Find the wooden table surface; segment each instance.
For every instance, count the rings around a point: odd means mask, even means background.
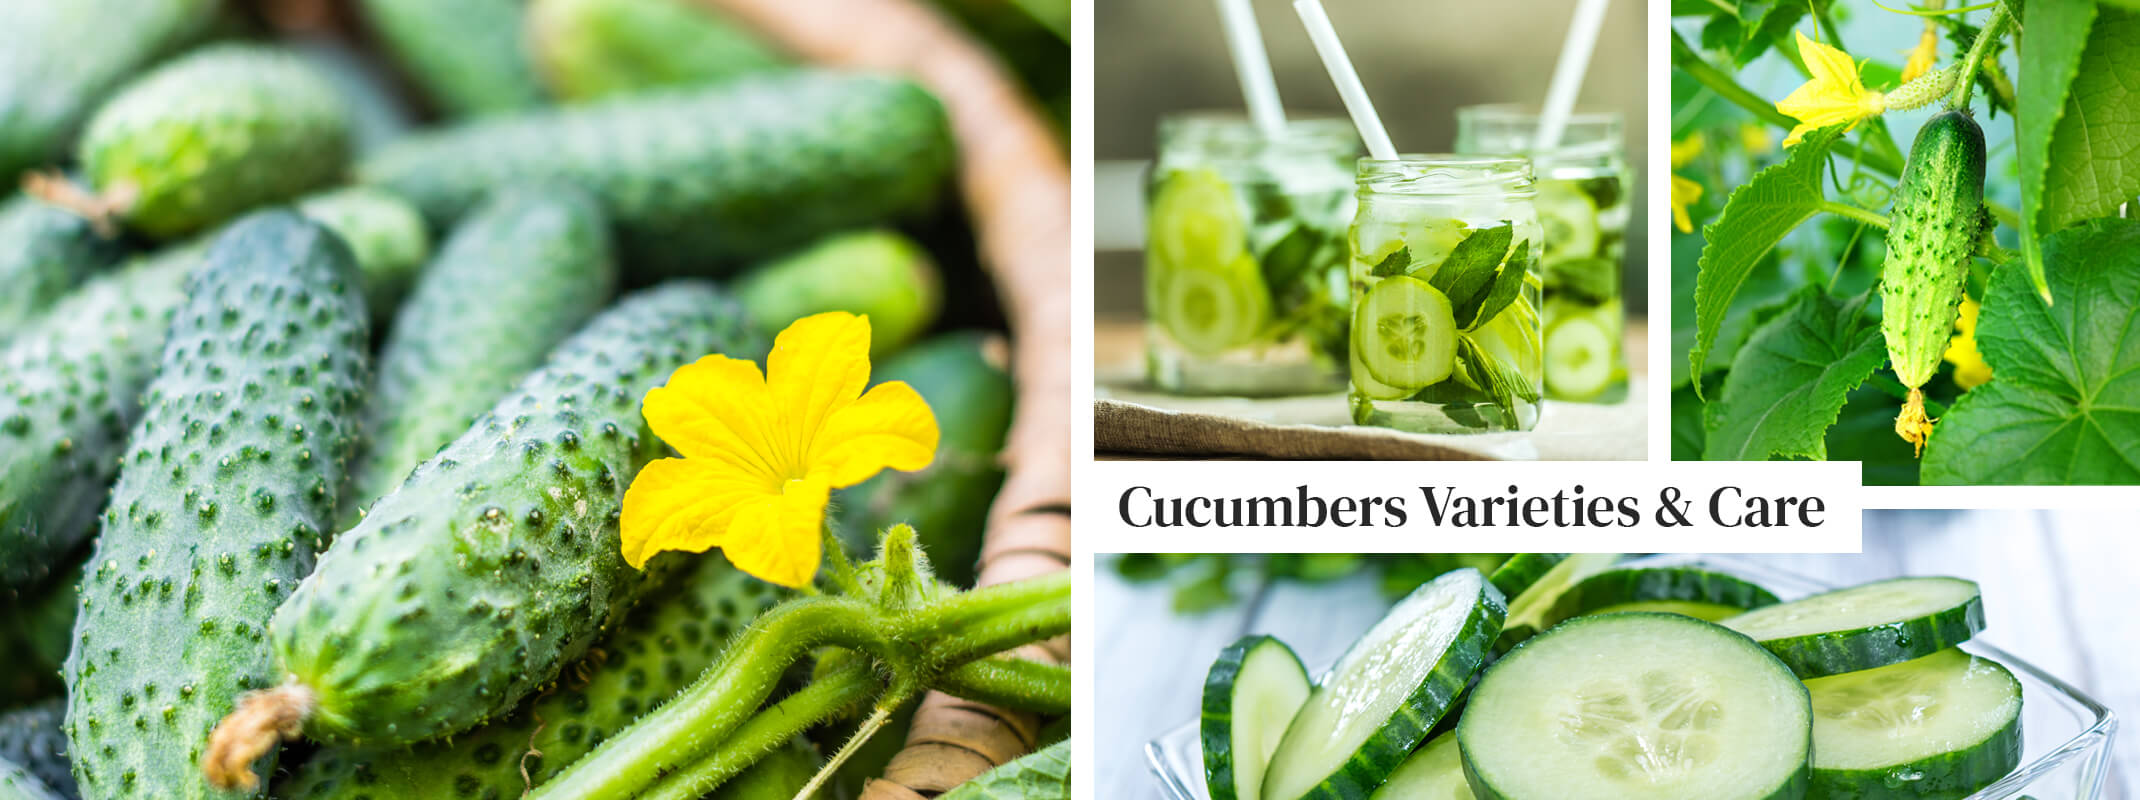
[[[2105,800],[2140,800],[2140,731],[2132,728],[2140,703],[2140,578],[2140,540],[2130,515],[2086,513],[1896,511],[1868,512],[1861,555],[1732,556],[1833,583],[1852,583],[1907,574],[1944,574],[1974,579],[1983,586],[1989,626],[1983,638],[2074,684],[2117,713],[2127,729],[2117,740]],[[1248,632],[1271,633],[1286,641],[1311,665],[1327,664],[1378,618],[1389,603],[1370,579],[1313,585],[1285,582],[1241,596],[1257,600],[1189,617],[1170,612],[1171,586],[1123,581],[1103,555],[1094,582],[1097,624],[1080,627],[1098,638],[1095,719],[1089,726],[1095,744],[1096,796],[1113,800],[1158,800],[1163,797],[1142,756],[1145,743],[1194,719],[1203,678],[1214,654]]]

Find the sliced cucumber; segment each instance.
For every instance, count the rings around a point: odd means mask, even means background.
[[[1552,262],[1567,258],[1583,258],[1595,254],[1599,240],[1596,206],[1588,195],[1572,181],[1544,180],[1537,183],[1534,202],[1543,231],[1544,261]]]
[[[1199,355],[1213,355],[1250,343],[1270,320],[1270,297],[1254,258],[1244,253],[1227,264],[1209,267],[1178,267],[1170,269],[1163,281],[1159,321],[1171,337],[1184,348]]]
[[[2022,687],[2009,671],[1996,663],[1952,648],[1918,659],[1875,669],[1805,681],[1812,701],[1814,744],[1813,798],[1962,798],[1992,783],[2018,767],[2022,753]]]
[[[1456,734],[1449,732],[1437,736],[1411,755],[1372,796],[1372,800],[1475,800],[1464,775]]]
[[[1871,669],[1923,657],[1969,640],[1986,625],[1979,589],[1973,581],[1942,577],[1916,577],[1880,581],[1757,609],[1722,622],[1760,642],[1805,679]]]
[[[1504,652],[1546,628],[1560,596],[1570,588],[1586,578],[1609,568],[1620,559],[1620,554],[1587,553],[1570,555],[1552,566],[1548,571],[1510,601],[1508,619],[1496,644],[1496,652]]]
[[[1207,675],[1202,701],[1201,734],[1206,778],[1211,800],[1258,800],[1266,766],[1286,728],[1313,689],[1307,672],[1295,653],[1281,641],[1267,635],[1249,635],[1223,650]]]
[[[1657,610],[1678,613],[1697,610],[1712,614],[1715,607],[1738,610],[1732,614],[1779,603],[1779,599],[1766,589],[1731,575],[1690,567],[1649,567],[1612,569],[1589,576],[1566,591],[1557,600],[1548,621],[1556,622],[1578,616],[1615,610]],[[1690,604],[1690,609],[1669,608],[1629,609],[1627,605],[1658,602]],[[1690,616],[1716,621],[1715,617],[1692,612]]]
[[[1521,645],[1488,670],[1473,691],[1457,733],[1468,782],[1478,797],[1514,800],[1653,800],[1660,798],[1700,798],[1704,800],[1765,800],[1804,797],[1809,778],[1811,712],[1806,689],[1782,663],[1752,641],[1721,626],[1680,615],[1636,613],[1581,617],[1567,622]]]
[[[1746,609],[1735,606],[1701,602],[1660,600],[1625,603],[1602,608],[1590,613],[1597,614],[1632,612],[1672,613],[1712,622],[1717,622],[1744,613]]]
[[[1415,391],[1448,378],[1455,364],[1457,332],[1449,299],[1425,281],[1407,276],[1386,277],[1373,285],[1359,305],[1353,322],[1352,347],[1371,378],[1392,388]]]
[[[1375,380],[1363,364],[1360,357],[1361,348],[1356,345],[1348,346],[1350,366],[1350,378],[1352,385],[1359,393],[1372,400],[1385,401],[1406,399],[1414,394],[1416,390],[1390,386]]]
[[[1518,553],[1511,556],[1490,574],[1489,579],[1506,597],[1517,598],[1546,575],[1555,567],[1567,559],[1570,554],[1560,553]]]
[[[1547,391],[1553,398],[1578,401],[1595,398],[1612,385],[1615,371],[1615,334],[1597,315],[1590,313],[1556,313],[1557,306],[1547,309],[1548,326],[1544,336],[1544,371]]]
[[[1476,569],[1452,570],[1414,590],[1356,642],[1320,681],[1272,756],[1261,794],[1264,800],[1364,798],[1380,785],[1426,737],[1483,664],[1506,613],[1503,597]]]
[[[1168,268],[1205,267],[1230,264],[1245,252],[1247,231],[1238,200],[1231,185],[1216,172],[1207,169],[1171,171],[1157,183],[1148,215],[1148,246],[1154,249],[1163,265]]]

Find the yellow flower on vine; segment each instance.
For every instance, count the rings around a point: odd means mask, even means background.
[[[1937,63],[1939,38],[1937,34],[1937,24],[1928,20],[1916,47],[1909,51],[1904,64],[1900,78],[1900,82],[1907,83],[1930,71]]]
[[[1670,188],[1670,203],[1675,227],[1683,233],[1693,233],[1692,221],[1688,208],[1701,199],[1704,190],[1700,183],[1680,176],[1675,173],[1671,175]],[[1704,147],[1704,139],[1701,133],[1694,133],[1686,138],[1672,143],[1670,154],[1672,169],[1677,170],[1698,156]]]
[[[1858,64],[1841,50],[1812,40],[1799,31],[1796,35],[1800,55],[1813,78],[1776,104],[1777,110],[1799,121],[1782,143],[1787,147],[1794,145],[1808,132],[1844,123],[1852,127],[1867,117],[1877,116],[1888,109],[1885,93],[1866,88],[1860,76]]]
[[[1975,341],[1976,324],[1980,307],[1978,302],[1965,295],[1960,305],[1955,332],[1944,355],[1944,360],[1955,365],[1954,380],[1963,390],[1972,389],[1989,381],[1992,377],[1992,370],[1979,351]]]
[[[835,311],[800,319],[777,336],[763,375],[752,361],[713,354],[676,370],[666,385],[648,392],[642,409],[652,431],[684,457],[655,460],[642,470],[626,492],[621,522],[623,556],[637,568],[662,551],[704,552],[718,546],[740,570],[778,585],[801,588],[812,580],[821,564],[825,511],[830,490],[856,485],[886,468],[914,472],[932,463],[939,440],[938,424],[926,402],[905,382],[887,382],[868,390],[870,329],[868,318]]]

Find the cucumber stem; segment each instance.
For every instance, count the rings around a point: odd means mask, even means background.
[[[882,689],[883,685],[868,662],[859,660],[820,676],[784,699],[769,706],[739,728],[711,753],[650,787],[641,800],[698,800],[804,731],[840,715]]]
[[[1819,210],[1886,230],[1890,227],[1890,220],[1884,215],[1846,203],[1824,199],[1817,206]]]
[[[1957,84],[1949,98],[1948,109],[1963,110],[1968,106],[1973,88],[1990,44],[2001,34],[2009,16],[2006,7],[2001,3],[1993,7],[1989,18],[1961,62],[1961,72],[1957,80]]]
[[[833,775],[864,745],[887,725],[894,710],[905,702],[906,698],[895,698],[888,695],[877,702],[872,712],[834,755],[824,763],[813,777],[797,794],[794,800],[810,800],[824,783]]]
[[[972,662],[944,674],[938,682],[942,691],[960,698],[990,705],[1052,716],[1068,714],[1070,710],[1070,672],[1067,667],[1016,658],[989,658]]]

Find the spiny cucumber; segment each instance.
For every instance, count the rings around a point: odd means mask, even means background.
[[[880,359],[903,348],[936,321],[942,305],[942,280],[927,253],[910,239],[893,231],[863,231],[834,235],[804,249],[751,270],[738,280],[736,294],[769,337],[776,334],[798,318],[829,311],[842,311],[870,317],[871,357]]]
[[[523,10],[518,0],[363,0],[362,9],[368,25],[400,63],[405,73],[427,93],[435,106],[450,115],[479,114],[531,107],[543,103],[541,88],[522,42]]]
[[[0,714],[0,761],[11,762],[23,768],[56,795],[70,798],[78,796],[69,764],[64,729],[65,700],[58,698]]]
[[[367,308],[376,330],[385,327],[430,254],[430,238],[423,219],[413,207],[395,195],[367,187],[346,187],[305,197],[296,204],[298,212],[336,232],[350,246],[360,272]]]
[[[781,66],[784,61],[766,45],[716,10],[680,0],[534,0],[527,11],[534,56],[548,87],[561,100],[573,102],[667,86],[702,85]]]
[[[311,709],[302,726],[318,739],[369,744],[407,743],[462,731],[509,709],[586,651],[600,632],[618,623],[650,579],[624,561],[617,524],[624,491],[642,466],[665,451],[640,414],[641,399],[679,367],[710,352],[755,359],[767,349],[734,302],[706,283],[679,282],[636,293],[593,320],[464,434],[414,471],[322,556],[319,566],[275,613],[268,632],[287,684],[260,699],[254,710],[274,712],[294,704]]]
[[[529,179],[575,183],[595,194],[614,218],[624,263],[636,270],[716,273],[745,260],[774,256],[832,232],[863,226],[931,205],[952,165],[954,150],[944,110],[935,98],[914,83],[894,77],[798,70],[739,79],[706,89],[657,92],[591,105],[488,118],[432,134],[413,136],[360,163],[359,178],[405,195],[438,226],[468,211],[491,186]]]
[[[268,687],[276,678],[263,621],[307,572],[328,534],[355,443],[368,377],[368,331],[350,250],[324,227],[286,211],[268,211],[240,220],[218,238],[186,285],[187,299],[174,315],[158,373],[144,394],[145,413],[132,433],[82,586],[74,649],[64,669],[70,692],[68,731],[76,778],[86,798],[228,798],[206,785],[199,767],[209,732],[246,690]]]
[[[25,196],[17,196],[0,205],[0,342],[5,342],[25,324],[45,311],[90,274],[116,261],[122,250],[113,242],[96,234],[84,218]]]
[[[57,2],[6,2],[0,29],[0,185],[13,185],[21,171],[53,162],[64,152],[68,139],[100,100],[130,74],[202,33],[213,22],[219,0],[72,0]]]
[[[1986,151],[1982,130],[1966,110],[1944,110],[1921,126],[1896,189],[1886,240],[1888,250],[1881,277],[1882,327],[1891,366],[1910,394],[1894,425],[1897,433],[1921,451],[1933,425],[1923,407],[1923,386],[1937,371],[1949,342],[1970,264],[1982,227]]]
[[[497,721],[444,741],[411,747],[327,747],[314,754],[290,778],[277,782],[274,795],[282,800],[418,800],[422,798],[519,797],[530,784],[541,784],[640,716],[669,699],[712,664],[734,632],[779,599],[779,591],[714,559],[702,559],[694,574],[665,591],[649,596],[622,626],[561,675],[556,686]]]
[[[51,565],[85,541],[119,465],[117,459],[141,410],[138,396],[154,375],[171,313],[184,299],[183,280],[196,262],[191,253],[143,258],[130,266],[91,279],[0,350],[0,595],[44,581]]]
[[[252,207],[283,200],[328,183],[343,172],[349,155],[349,121],[334,87],[310,65],[284,51],[260,45],[225,44],[203,48],[164,65],[131,83],[96,112],[79,143],[79,156],[92,186],[116,207],[128,225],[153,237],[166,238],[204,229]]]
[[[0,800],[60,800],[60,796],[33,776],[22,766],[0,759]]]
[[[379,360],[378,383],[367,426],[371,441],[356,470],[352,496],[367,504],[392,490],[409,472],[463,432],[522,377],[543,363],[550,350],[605,305],[614,289],[616,271],[606,220],[592,198],[571,187],[521,187],[502,190],[460,223],[423,276],[390,330]]]

